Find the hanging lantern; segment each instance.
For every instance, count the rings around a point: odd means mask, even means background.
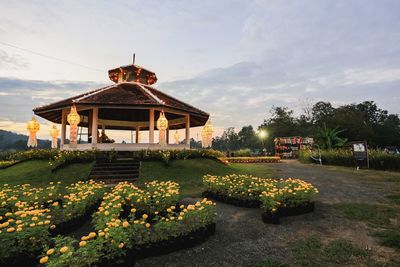
[[[57,144],[57,139],[59,132],[56,126],[57,125],[53,125],[51,131],[50,129],[50,134],[52,138],[51,148],[56,149],[58,147]]]
[[[212,141],[213,127],[210,120],[208,120],[204,126],[202,132],[202,144],[203,148],[211,147],[212,145]]]
[[[175,144],[179,144],[180,142],[180,136],[178,131],[176,131],[174,135]]]
[[[30,147],[37,147],[37,141],[36,134],[39,130],[40,129],[40,125],[36,118],[33,116],[31,121],[29,121],[27,125],[27,129],[29,132],[29,136],[27,146]]]
[[[159,144],[163,146],[164,145],[166,145],[166,131],[168,128],[168,121],[165,116],[164,111],[162,111],[161,110],[160,115],[157,121],[157,128],[159,131]]]
[[[78,125],[80,122],[80,116],[77,112],[76,107],[74,104],[71,108],[71,110],[67,117],[67,120],[70,125],[70,147],[74,147],[73,148],[77,146]]]

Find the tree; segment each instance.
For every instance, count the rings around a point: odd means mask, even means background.
[[[340,138],[338,135],[346,130],[338,130],[338,127],[334,128],[335,129],[327,128],[325,122],[322,127],[318,128],[318,130],[316,134],[316,139],[319,146],[323,149],[328,149],[337,148],[345,146],[347,139],[345,138]]]
[[[241,130],[238,132],[239,144],[239,148],[242,149],[255,149],[259,148],[259,145],[260,143],[252,126],[250,125],[248,126],[243,126]]]

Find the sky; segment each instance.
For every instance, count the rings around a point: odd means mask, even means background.
[[[131,63],[132,53],[136,53],[136,63],[155,72],[158,78],[155,87],[211,114],[211,118],[217,134],[231,126],[238,130],[245,125],[258,126],[268,117],[273,106],[287,106],[299,113],[305,107],[317,101],[329,101],[336,105],[372,100],[391,113],[400,113],[400,0],[293,0],[237,1],[233,0],[141,1],[10,1],[0,0],[0,128],[26,134],[26,122],[32,117],[32,108],[110,84],[106,70]],[[49,138],[51,123],[41,120],[42,127],[38,138]],[[196,130],[191,136],[196,138]]]

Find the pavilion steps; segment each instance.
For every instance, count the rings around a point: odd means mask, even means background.
[[[123,181],[127,181],[132,182],[136,181],[139,177],[140,171],[140,162],[135,160],[131,158],[119,158],[114,161],[110,162],[102,161],[97,161],[92,168],[89,178],[95,180],[99,181],[103,181],[108,184],[110,183],[114,184]]]

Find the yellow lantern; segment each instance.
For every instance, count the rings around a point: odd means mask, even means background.
[[[175,144],[179,144],[180,142],[180,136],[177,130],[174,135]]]
[[[56,126],[57,125],[53,125],[51,130],[50,131],[50,135],[52,138],[52,140],[51,147],[56,149],[57,147],[57,139],[59,132]]]
[[[210,120],[208,120],[204,126],[202,132],[202,145],[204,148],[211,147],[212,145],[212,141],[213,127]]]
[[[36,118],[33,116],[31,120],[32,121],[29,121],[27,125],[27,129],[29,132],[29,136],[27,146],[30,147],[37,147],[37,141],[36,134],[39,130],[40,129],[40,125]]]
[[[164,111],[161,111],[160,115],[157,121],[157,126],[158,130],[163,131],[165,131],[168,127],[168,121],[165,116]]]
[[[80,116],[77,112],[76,106],[74,104],[71,108],[71,110],[67,117],[67,120],[70,125],[74,125],[77,126],[80,122]]]
[[[168,121],[165,116],[164,111],[162,111],[161,110],[160,115],[157,121],[157,127],[159,131],[159,144],[162,146],[166,145],[166,131],[168,128]]]
[[[71,110],[67,117],[67,120],[70,125],[70,147],[75,148],[77,145],[78,125],[80,122],[80,116],[77,112],[76,107],[74,104],[71,108]]]

